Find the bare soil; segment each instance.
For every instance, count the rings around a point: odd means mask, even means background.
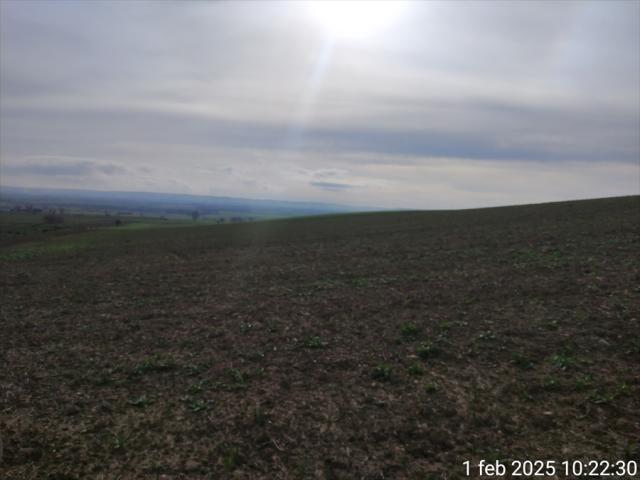
[[[464,478],[463,462],[483,459],[640,460],[640,197],[623,198],[453,212],[403,212],[331,216],[233,225],[135,230],[108,229],[62,235],[0,249],[0,433],[3,444],[1,479],[222,479],[447,479]]]

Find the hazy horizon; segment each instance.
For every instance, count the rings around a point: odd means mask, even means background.
[[[339,11],[314,2],[47,2],[0,1],[0,182],[2,186],[172,193],[394,208],[440,209],[481,207],[640,194],[640,2],[613,1],[575,2],[375,2],[362,7],[348,3]]]
[[[174,192],[126,190],[114,190],[79,188],[35,187],[25,187],[10,185],[0,185],[0,198],[3,194],[2,189],[21,190],[25,193],[36,194],[46,192],[46,195],[60,193],[61,197],[66,193],[78,194],[78,199],[82,198],[81,193],[86,193],[93,197],[97,194],[114,194],[120,196],[129,194],[136,195],[149,195],[161,197],[182,196],[198,198],[222,198],[253,202],[292,203],[292,204],[325,206],[330,207],[345,207],[350,212],[364,212],[404,211],[467,210],[481,208],[496,208],[546,204],[549,203],[611,199],[640,196],[639,192],[626,195],[613,195],[598,197],[586,197],[561,200],[551,200],[493,205],[484,207],[469,207],[443,208],[439,209],[426,207],[422,208],[391,207],[381,207],[374,205],[352,205],[319,201],[293,200],[283,200],[276,198],[255,197],[221,196],[210,194],[198,194]],[[6,197],[14,199],[14,192],[10,192]]]

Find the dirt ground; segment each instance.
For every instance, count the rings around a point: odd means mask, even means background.
[[[66,235],[0,248],[0,433],[3,443],[0,478],[11,479],[308,479],[465,479],[463,462],[485,460],[640,460],[640,197],[625,198],[452,212],[373,213],[178,229],[102,230]]]

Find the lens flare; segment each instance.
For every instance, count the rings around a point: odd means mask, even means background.
[[[311,15],[331,36],[340,39],[356,39],[361,40],[372,36],[391,25],[406,6],[406,1],[391,1],[381,0],[377,1],[355,0],[334,1],[328,0],[320,0],[308,3]]]

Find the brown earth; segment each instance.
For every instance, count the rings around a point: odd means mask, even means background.
[[[454,212],[403,212],[332,216],[225,226],[119,231],[112,229],[71,235],[0,249],[2,298],[0,308],[0,432],[4,446],[0,477],[7,479],[225,478],[244,479],[392,479],[465,478],[462,462],[499,459],[582,460],[638,460],[640,454],[640,196],[612,199]]]

